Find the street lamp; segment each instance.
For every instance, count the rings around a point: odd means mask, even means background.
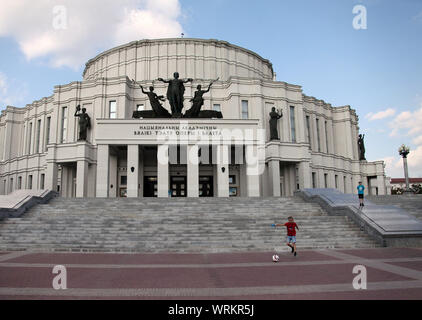
[[[399,151],[399,153],[403,158],[404,169],[405,179],[406,186],[404,192],[406,193],[410,193],[411,191],[409,185],[408,167],[407,162],[407,157],[410,152],[410,148],[406,146],[404,145],[405,144],[401,145],[398,151]]]

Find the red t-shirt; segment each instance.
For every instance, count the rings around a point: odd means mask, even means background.
[[[296,236],[296,229],[295,229],[297,225],[295,222],[288,222],[283,225],[287,227],[287,235],[290,236]]]

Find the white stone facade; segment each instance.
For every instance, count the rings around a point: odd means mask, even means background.
[[[304,94],[300,86],[275,80],[271,63],[255,53],[222,41],[193,39],[162,39],[138,41],[106,51],[88,62],[82,81],[54,87],[54,95],[34,102],[23,108],[7,107],[0,115],[0,194],[7,194],[18,189],[57,189],[63,197],[173,196],[290,196],[297,190],[305,188],[336,188],[347,193],[356,193],[357,181],[362,181],[371,194],[382,194],[386,192],[383,161],[371,162],[358,160],[357,138],[359,131],[357,114],[348,106],[336,107]],[[214,79],[220,78],[205,96],[203,110],[221,110],[224,119],[132,119],[133,110],[151,110],[149,101],[132,79],[146,87],[154,85],[156,94],[165,95],[167,87],[156,78],[170,78],[177,70],[182,78],[193,78],[195,82],[186,84],[185,105],[186,110],[198,84],[206,86]],[[194,129],[220,131],[221,142],[213,141],[210,153],[213,158],[209,164],[199,163],[194,155],[206,150],[204,142],[188,141],[169,144],[142,129],[141,136],[133,134],[137,127],[187,125]],[[87,109],[91,122],[87,142],[78,141],[78,120],[74,115],[77,104]],[[284,113],[278,124],[280,140],[270,141],[269,116],[273,106]],[[238,128],[243,135],[250,129],[255,138],[241,142],[225,141],[221,132]],[[250,161],[258,150],[260,173],[252,173]],[[172,157],[173,150],[178,156],[175,161],[159,161],[160,154]],[[237,151],[241,160],[232,158]],[[170,111],[168,100],[163,105]],[[220,162],[213,163],[214,158],[220,158]],[[257,137],[263,132],[264,138]]]

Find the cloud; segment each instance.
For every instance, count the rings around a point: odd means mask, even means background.
[[[421,135],[417,137],[412,140],[413,144],[418,145],[422,145],[422,135]]]
[[[411,149],[407,159],[408,163],[409,176],[413,178],[418,177],[422,177],[422,145],[420,145],[415,148]],[[394,178],[404,178],[403,160],[401,156],[400,156],[397,151],[397,155],[383,158],[385,165],[385,171],[387,176]]]
[[[365,116],[369,121],[380,120],[385,118],[394,116],[396,112],[397,111],[389,107],[389,109],[375,113],[369,113]]]
[[[381,159],[382,160],[383,160],[385,164],[385,170],[386,176],[394,178],[399,178],[404,176],[402,164],[400,156],[391,156]]]
[[[40,58],[46,59],[51,65],[56,67],[67,66],[77,70],[88,60],[103,50],[132,41],[148,38],[179,37],[184,30],[178,20],[181,15],[181,8],[179,0],[67,0],[19,0],[2,0],[2,7],[0,11],[0,37],[11,37],[16,40],[25,56],[28,60]]]
[[[2,109],[6,106],[15,106],[24,102],[26,98],[28,92],[26,83],[20,83],[14,79],[10,79],[5,73],[0,72],[0,109]]]
[[[390,136],[392,137],[401,138],[401,143],[408,145],[410,141],[415,145],[411,148],[408,158],[409,176],[412,177],[422,177],[422,102],[421,100],[419,108],[413,111],[404,111],[396,115],[388,124],[391,131]],[[398,152],[392,156],[386,157],[382,159],[385,163],[385,167],[386,175],[395,178],[404,177],[403,161]]]
[[[421,107],[414,111],[406,111],[402,112],[395,117],[388,125],[391,129],[390,137],[396,137],[400,135],[413,136],[422,133],[422,125],[421,127],[422,119],[422,102]]]
[[[412,177],[422,177],[422,146],[419,146],[415,149],[410,151],[410,153],[408,156],[409,176]]]

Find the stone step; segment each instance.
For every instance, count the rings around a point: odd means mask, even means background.
[[[64,199],[56,198],[49,204],[36,206],[21,218],[0,221],[0,250],[24,250],[61,250],[139,252],[214,252],[271,250],[275,246],[285,246],[286,231],[284,227],[273,229],[270,224],[285,222],[287,216],[295,216],[300,229],[298,235],[298,245],[302,248],[333,248],[376,247],[376,243],[372,240],[347,218],[336,216],[328,216],[319,205],[305,202],[300,198],[277,199],[279,198],[206,199]]]

